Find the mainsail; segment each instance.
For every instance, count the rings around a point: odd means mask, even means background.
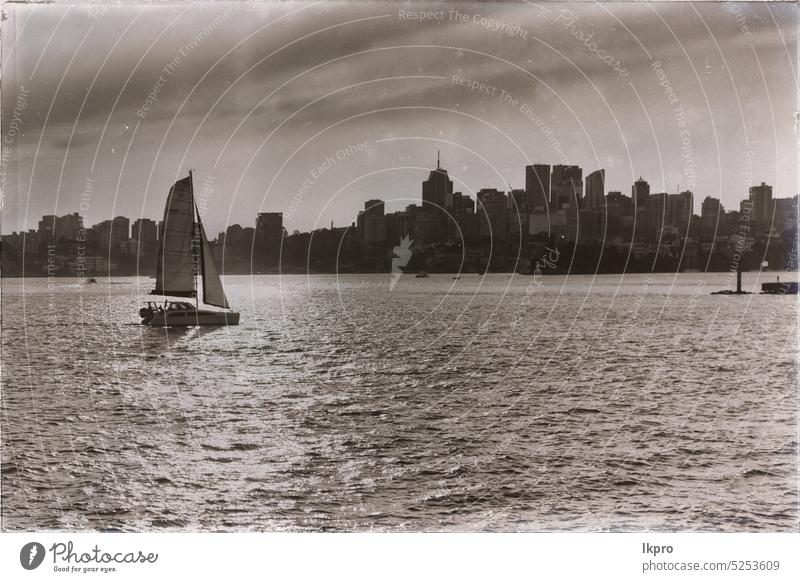
[[[191,175],[175,183],[170,190],[161,227],[159,250],[156,272],[156,287],[150,294],[171,296],[190,297],[195,295],[194,280],[195,265],[192,250],[192,239],[194,232],[194,208]]]
[[[205,232],[200,215],[198,210],[198,222],[201,239],[200,256],[201,254],[201,268],[203,287],[203,299],[204,303],[228,309],[229,305],[222,284]]]

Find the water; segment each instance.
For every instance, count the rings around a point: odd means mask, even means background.
[[[789,531],[798,529],[796,296],[710,296],[709,291],[731,286],[729,274],[530,277],[512,275],[400,277],[390,293],[391,274],[362,276],[292,276],[226,277],[225,288],[243,318],[240,327],[167,330],[139,326],[137,312],[153,283],[149,278],[119,278],[89,286],[70,279],[3,280],[2,312],[3,387],[2,514],[4,529],[239,531],[443,530],[450,531],[660,530]],[[759,273],[746,273],[744,288],[756,288]]]

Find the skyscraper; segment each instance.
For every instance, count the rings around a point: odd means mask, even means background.
[[[693,193],[690,191],[685,191],[678,194],[670,194],[667,198],[667,210],[666,223],[670,225],[678,227],[684,233],[688,228],[693,209]]]
[[[528,210],[528,205],[526,191],[521,189],[512,189],[508,194],[508,200],[509,208],[512,213],[526,213]]]
[[[585,207],[588,209],[599,209],[603,208],[605,200],[605,192],[604,188],[605,176],[605,170],[601,169],[591,173],[587,176],[586,183]]]
[[[648,192],[647,203],[644,208],[638,208],[639,216],[636,218],[641,221],[639,228],[646,226],[653,229],[660,230],[666,222],[668,193],[655,193],[651,195]]]
[[[641,177],[632,185],[631,192],[632,190],[632,198],[636,207],[641,208],[645,208],[648,199],[650,194],[650,186],[648,182]]]
[[[763,182],[758,186],[752,186],[749,190],[749,200],[752,205],[752,219],[756,224],[757,234],[765,234],[769,232],[772,222],[774,206],[772,195],[772,187]]]
[[[774,200],[775,210],[775,219],[774,223],[777,234],[781,234],[788,230],[793,231],[797,230],[798,202],[798,195],[791,198],[779,198]]]
[[[707,196],[704,200],[701,206],[701,222],[704,228],[708,229],[712,229],[716,226],[718,227],[725,223],[725,212],[724,208],[721,204],[719,199]]]
[[[549,208],[551,196],[550,171],[550,166],[543,164],[526,165],[526,174],[525,189],[528,206],[529,211],[534,211],[545,212]]]
[[[554,212],[565,207],[571,209],[579,208],[582,204],[583,190],[582,169],[578,166],[553,165],[552,169],[551,182],[551,212]]]
[[[443,239],[447,236],[449,219],[447,212],[452,203],[453,183],[449,178],[447,171],[441,168],[439,158],[437,153],[437,169],[431,171],[427,180],[423,182],[422,189],[422,193],[423,209],[433,214],[438,225],[437,230],[437,239]]]
[[[477,214],[479,218],[479,222],[480,236],[486,237],[490,237],[497,240],[502,240],[507,238],[507,221],[508,199],[505,193],[494,189],[485,188],[480,190],[477,194],[478,203]]]
[[[372,244],[384,242],[387,234],[385,212],[385,203],[381,200],[375,199],[366,201],[364,211],[360,212],[357,217],[357,237],[367,243]]]

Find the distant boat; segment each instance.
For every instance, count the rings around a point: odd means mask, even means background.
[[[429,277],[428,273],[425,271],[421,271],[417,273],[416,278],[425,278]]]
[[[149,302],[139,311],[143,325],[160,326],[239,325],[239,313],[231,311],[202,223],[193,195],[192,174],[190,170],[188,177],[180,180],[173,185],[167,198],[156,266],[155,288],[150,294],[174,297],[195,297],[195,305],[185,301]],[[202,280],[204,304],[222,308],[228,311],[200,310],[197,278],[199,274]]]
[[[88,278],[86,281],[87,284],[96,284],[97,282],[98,281],[94,278]]]
[[[780,282],[779,278],[774,282],[770,282],[762,283],[762,287],[761,294],[773,294],[794,295],[798,295],[798,282]]]

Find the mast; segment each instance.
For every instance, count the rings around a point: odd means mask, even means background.
[[[741,285],[742,278],[741,261],[737,263],[737,287],[736,292],[741,294],[742,290]]]
[[[199,309],[199,291],[197,283],[197,273],[198,269],[202,268],[202,242],[197,240],[198,238],[198,228],[194,225],[199,223],[199,218],[194,197],[192,169],[189,169],[189,178],[191,202],[192,207],[193,225],[193,237],[194,243],[200,247],[200,254],[199,261],[192,264],[198,267],[193,269],[193,285],[196,303],[196,309]],[[198,223],[193,222],[196,213],[198,222]],[[194,252],[193,254],[193,261],[194,259]]]

